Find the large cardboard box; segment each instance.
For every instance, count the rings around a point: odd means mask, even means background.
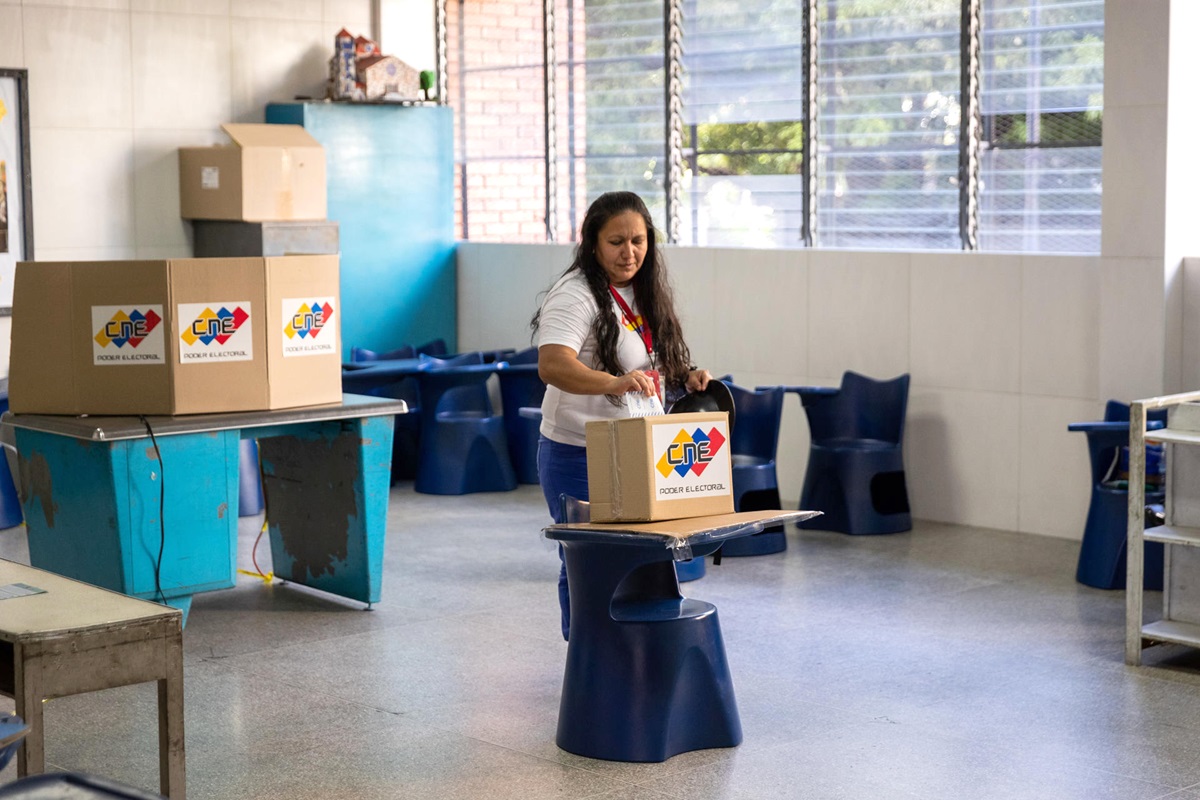
[[[728,415],[723,412],[704,412],[588,422],[586,426],[586,444],[591,522],[651,521],[684,518],[733,512],[732,462],[729,443]]]
[[[221,126],[233,141],[229,145],[179,148],[181,217],[189,219],[252,221],[323,220],[327,215],[325,154],[319,142],[302,126],[267,124],[225,124]]]
[[[68,414],[187,414],[271,409],[341,402],[339,271],[337,255],[98,262],[22,262],[17,265],[14,288],[9,396],[13,413]]]

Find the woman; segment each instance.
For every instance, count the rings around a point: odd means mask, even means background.
[[[690,365],[690,355],[683,338],[649,212],[640,197],[630,192],[609,192],[597,198],[586,212],[573,262],[551,288],[531,323],[537,342],[539,375],[547,385],[538,451],[539,478],[553,519],[561,523],[560,494],[588,500],[585,428],[587,421],[630,416],[625,395],[664,396],[664,391],[704,391],[712,375]],[[569,636],[569,600],[565,562],[560,571],[559,590],[564,640]]]

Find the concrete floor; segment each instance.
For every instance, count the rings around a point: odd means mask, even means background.
[[[918,521],[913,532],[877,538],[792,530],[785,554],[727,560],[682,590],[718,606],[746,740],[739,748],[690,752],[656,765],[602,762],[567,754],[553,744],[566,646],[558,632],[556,549],[539,534],[548,517],[539,489],[449,498],[415,494],[408,483],[393,488],[382,600],[373,610],[311,590],[239,576],[237,588],[197,595],[185,631],[187,790],[193,800],[260,798],[431,798],[651,800],[940,798],[1082,800],[1200,800],[1200,655],[1183,647],[1149,651],[1146,668],[1123,665],[1123,593],[1092,590],[1073,582],[1077,542]],[[50,701],[46,707],[47,759],[58,769],[92,772],[145,789],[157,789],[156,692],[148,685]],[[0,531],[0,557],[28,562],[23,530]],[[240,566],[247,568],[261,517],[242,519]],[[258,549],[259,566],[270,568],[266,536]],[[0,773],[0,785],[15,779],[15,763]]]

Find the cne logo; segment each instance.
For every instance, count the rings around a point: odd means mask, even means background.
[[[111,344],[120,349],[127,345],[131,348],[137,348],[145,339],[163,320],[152,308],[144,313],[136,309],[130,312],[120,309],[108,321],[104,323],[94,337],[94,341],[102,348],[106,348]]]
[[[207,306],[181,334],[182,340],[192,347],[198,343],[209,345],[215,342],[219,345],[224,345],[249,318],[249,313],[240,306],[236,306],[230,311],[226,306],[222,306],[217,312]]]
[[[690,434],[682,428],[666,449],[656,464],[657,471],[666,479],[673,472],[684,478],[690,472],[697,476],[701,475],[725,443],[727,438],[714,426],[706,433],[698,427]]]
[[[327,302],[323,303],[315,302],[310,304],[304,303],[292,315],[284,329],[284,333],[290,340],[298,336],[302,339],[313,339],[318,336],[333,315],[333,306]]]

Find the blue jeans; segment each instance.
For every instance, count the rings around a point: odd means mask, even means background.
[[[589,499],[587,476],[586,448],[554,442],[543,436],[539,438],[537,459],[539,479],[552,517],[556,523],[563,523],[560,495],[565,494],[585,501]],[[563,549],[560,543],[558,550],[560,559],[559,594],[563,640],[569,639],[570,607],[568,586]]]

